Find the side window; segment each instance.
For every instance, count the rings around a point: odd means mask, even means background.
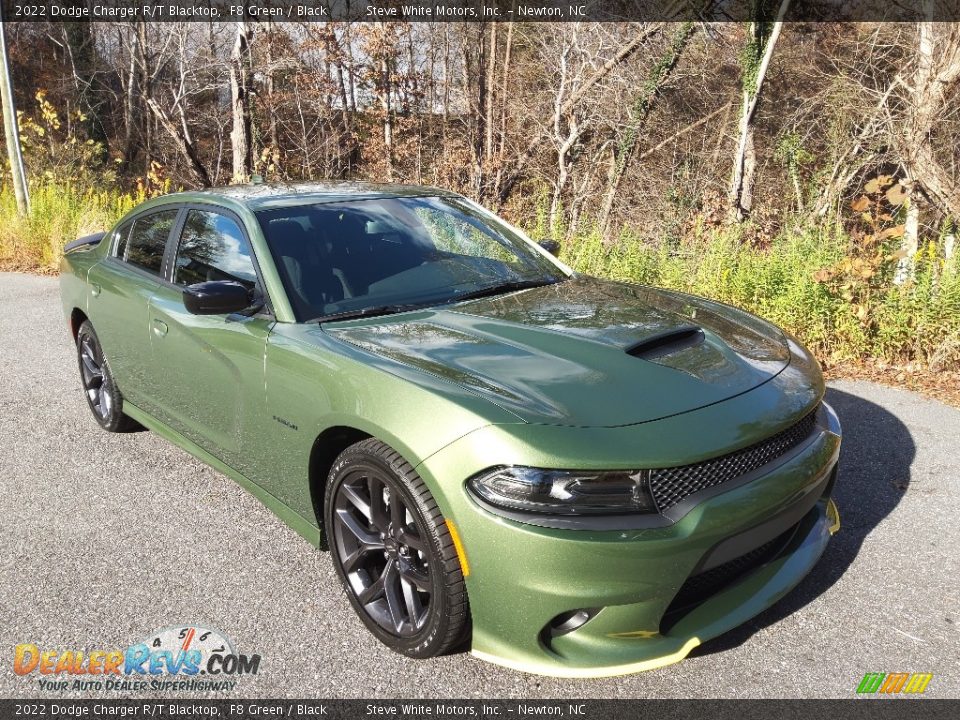
[[[125,251],[126,243],[133,223],[127,223],[113,231],[110,236],[110,247],[113,248],[113,255],[122,259]]]
[[[120,228],[120,234],[116,255],[128,263],[157,275],[161,275],[164,252],[168,236],[178,214],[178,210],[172,209],[147,215],[136,219],[131,227]]]
[[[190,210],[187,215],[181,236],[175,264],[174,283],[184,285],[215,280],[230,280],[239,282],[252,289],[256,283],[257,278],[249,243],[237,223],[227,216],[213,212]]]

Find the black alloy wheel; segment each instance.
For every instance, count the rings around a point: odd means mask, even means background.
[[[111,373],[98,338],[89,321],[84,321],[79,328],[76,339],[81,380],[88,404],[97,422],[105,429],[112,432],[126,432],[142,427],[122,412],[123,400]]]
[[[462,642],[468,627],[469,615],[465,586],[458,556],[443,517],[423,481],[395,450],[372,438],[350,447],[335,462],[328,480],[325,507],[327,533],[335,567],[354,608],[368,628],[389,647],[412,657],[430,657],[446,652]]]

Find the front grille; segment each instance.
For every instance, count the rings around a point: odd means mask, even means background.
[[[810,436],[815,426],[818,407],[792,426],[760,442],[732,453],[694,464],[677,467],[650,470],[650,489],[659,511],[663,512],[694,493],[728,482],[760,468],[798,445]]]

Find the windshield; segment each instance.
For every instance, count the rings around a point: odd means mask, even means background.
[[[386,313],[455,301],[469,297],[557,282],[565,277],[564,272],[508,226],[460,197],[410,197],[370,199],[336,203],[321,203],[264,210],[256,213],[297,319],[302,322]]]

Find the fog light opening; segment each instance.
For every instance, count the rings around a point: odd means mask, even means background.
[[[550,638],[554,638],[562,636],[574,631],[581,627],[598,613],[603,608],[583,608],[565,612],[558,615],[550,621],[545,629],[547,634]]]

